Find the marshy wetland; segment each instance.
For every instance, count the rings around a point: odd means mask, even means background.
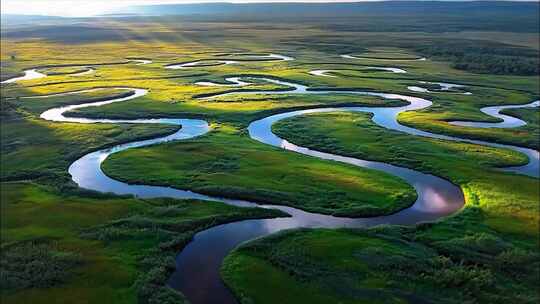
[[[98,28],[92,19],[82,21],[95,32],[76,41],[37,28],[29,37],[16,29],[2,39],[1,225],[2,247],[0,294],[3,303],[45,303],[54,302],[123,303],[535,303],[539,278],[538,232],[539,228],[539,75],[516,68],[503,73],[488,66],[463,67],[465,60],[474,61],[475,51],[463,57],[444,56],[427,47],[461,39],[463,43],[495,48],[496,56],[515,56],[514,65],[531,59],[531,35],[520,31],[498,35],[499,41],[445,36],[427,32],[396,33],[390,30],[378,34],[326,26],[324,22],[274,25],[227,20],[222,23],[189,20],[176,24],[172,18],[121,20],[103,18]],[[119,36],[98,32],[99,27],[113,29]]]

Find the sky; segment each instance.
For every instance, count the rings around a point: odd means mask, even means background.
[[[241,3],[256,2],[347,2],[370,1],[378,1],[376,0],[0,0],[2,14],[16,14],[39,15],[67,16],[72,17],[84,17],[107,13],[112,10],[127,6],[136,5],[168,4],[179,3],[225,2]]]
[[[2,14],[17,14],[40,15],[73,16],[90,16],[105,13],[110,10],[125,6],[137,4],[151,4],[172,3],[181,2],[179,1],[157,0],[91,0],[87,1],[77,0],[1,0],[1,10]]]
[[[1,14],[8,14],[45,15],[80,17],[90,16],[107,13],[109,11],[123,7],[133,5],[143,5],[163,4],[186,3],[219,2],[247,3],[252,2],[354,2],[359,0],[267,0],[174,0],[83,0],[0,0],[1,4]],[[374,1],[372,0],[361,0],[359,1]]]

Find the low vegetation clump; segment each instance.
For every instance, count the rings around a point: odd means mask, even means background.
[[[64,283],[69,280],[73,273],[73,269],[77,267],[82,261],[79,254],[60,247],[53,240],[38,240],[34,241],[22,242],[7,244],[2,244],[0,259],[0,290],[4,292],[23,289],[36,288],[49,288]]]
[[[457,69],[469,71],[475,73],[534,76],[540,74],[538,52],[530,49],[505,46],[499,46],[487,43],[474,44],[452,43],[438,43],[435,45],[417,47],[417,51],[429,57],[452,62],[452,66]]]

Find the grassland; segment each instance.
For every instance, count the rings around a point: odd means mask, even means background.
[[[86,153],[122,142],[168,134],[177,128],[168,126],[87,125],[45,122],[38,117],[42,111],[57,106],[89,102],[128,93],[115,87],[149,88],[149,95],[126,102],[82,110],[69,114],[107,118],[196,117],[208,120],[214,129],[208,135],[192,140],[126,151],[114,156],[103,165],[107,173],[124,181],[174,186],[218,195],[290,205],[322,213],[359,216],[389,213],[409,205],[415,199],[411,187],[400,180],[378,172],[317,160],[268,147],[249,139],[245,129],[250,121],[275,113],[301,108],[344,105],[394,106],[403,103],[345,94],[312,96],[290,95],[230,95],[210,101],[196,97],[237,88],[196,86],[197,81],[224,82],[226,77],[259,75],[298,82],[317,88],[346,88],[423,96],[435,102],[429,109],[400,115],[400,122],[423,130],[539,148],[537,109],[511,110],[531,124],[516,130],[485,130],[448,125],[447,120],[493,121],[478,110],[483,106],[527,103],[539,96],[538,76],[477,74],[452,68],[451,58],[422,61],[353,60],[339,57],[344,53],[416,57],[425,55],[420,47],[444,42],[504,49],[537,45],[537,35],[505,32],[492,36],[477,33],[369,32],[317,22],[307,24],[260,22],[177,22],[174,18],[118,20],[113,19],[85,20],[48,32],[42,28],[3,36],[1,52],[2,80],[29,68],[41,67],[51,76],[1,87],[1,189],[2,303],[49,303],[51,298],[59,302],[118,303],[180,301],[182,296],[164,286],[174,266],[173,256],[189,241],[194,233],[210,226],[242,219],[284,215],[260,209],[242,209],[209,202],[141,199],[98,194],[78,189],[67,173],[68,164]],[[242,246],[227,259],[222,275],[241,299],[262,303],[288,299],[291,303],[356,302],[377,298],[380,302],[434,300],[442,302],[534,302],[538,270],[538,180],[495,170],[497,166],[523,163],[523,157],[508,151],[411,137],[375,127],[366,115],[335,113],[286,121],[275,129],[292,141],[349,155],[385,161],[440,175],[463,187],[468,203],[463,212],[440,223],[407,228],[392,227],[361,231],[298,230],[277,235]],[[163,69],[169,64],[199,60],[222,60],[234,53],[282,53],[297,58],[293,61],[251,61],[178,70]],[[409,92],[406,87],[421,80],[462,83],[473,96],[446,93],[422,94]],[[94,88],[107,88],[69,96],[30,99],[21,97]],[[361,70],[366,66],[398,66],[408,71],[407,75]],[[341,69],[334,78],[309,75],[311,69]],[[284,89],[273,84],[258,81],[242,89],[257,90]],[[95,67],[95,73],[74,77],[69,75],[87,66]],[[129,58],[148,58],[154,62],[139,66]]]
[[[479,215],[469,210],[465,214],[436,225],[423,225],[416,228],[389,227],[366,230],[297,230],[289,231],[251,242],[240,247],[227,257],[222,268],[222,276],[235,292],[241,303],[274,303],[279,299],[280,303],[461,303],[467,302],[490,303],[502,303],[506,301],[517,303],[534,303],[538,296],[534,288],[538,274],[537,269],[538,255],[534,248],[523,249],[494,234],[484,226],[471,227],[467,220],[477,221]]]
[[[60,75],[70,75],[77,74],[85,72],[89,70],[89,68],[83,67],[56,67],[54,68],[44,68],[37,70],[40,72],[45,74],[49,76]]]
[[[165,200],[143,200],[126,197],[103,195],[79,189],[69,179],[67,168],[71,162],[88,152],[123,142],[168,134],[176,131],[176,127],[154,126],[56,124],[37,119],[37,115],[46,108],[78,102],[64,96],[41,99],[23,99],[3,101],[2,124],[2,163],[1,204],[2,276],[0,295],[3,303],[50,303],[51,297],[60,302],[73,302],[82,299],[89,303],[101,303],[105,302],[126,303],[153,301],[157,298],[177,301],[182,299],[181,295],[165,287],[164,283],[174,268],[174,256],[191,238],[194,233],[210,226],[240,219],[283,215],[272,211],[234,208],[218,203]],[[94,101],[124,93],[107,90],[106,94],[100,91],[81,94],[79,102]]]
[[[132,303],[138,301],[142,303],[152,303],[166,296],[177,303],[182,297],[164,285],[169,275],[175,269],[174,256],[191,238],[198,231],[210,226],[246,218],[256,218],[282,215],[271,210],[238,208],[211,202],[163,200],[142,200],[133,198],[61,192],[53,187],[26,182],[2,183],[2,226],[2,281],[0,293],[3,303],[50,303],[51,298],[59,302],[76,302],[82,299],[88,303]]]
[[[411,205],[417,196],[411,186],[396,178],[376,171],[358,169],[354,167],[304,157],[294,153],[286,153],[278,149],[256,144],[245,135],[240,135],[237,130],[225,127],[221,127],[208,136],[180,143],[173,143],[154,147],[137,149],[111,156],[111,159],[105,162],[103,168],[106,173],[114,178],[139,184],[166,185],[208,194],[248,200],[263,203],[283,204],[314,212],[344,216],[371,216],[392,213]]]
[[[538,245],[538,198],[540,194],[537,179],[502,173],[493,167],[520,162],[520,156],[508,152],[465,144],[418,138],[382,129],[372,123],[368,114],[335,112],[292,118],[279,123],[273,128],[277,134],[297,144],[324,151],[387,162],[417,169],[444,177],[461,186],[465,193],[467,204],[460,213],[438,223],[421,225],[409,228],[399,227],[386,227],[363,230],[296,230],[254,241],[240,247],[227,258],[222,269],[223,276],[227,283],[244,302],[271,303],[281,299],[287,299],[286,303],[389,303],[414,302],[461,303],[465,302],[494,303],[509,301],[531,304],[539,299],[533,287],[537,282],[540,257],[535,249]]]
[[[67,169],[70,163],[90,151],[109,146],[117,143],[130,141],[136,138],[148,138],[171,133],[176,131],[176,127],[166,126],[89,125],[71,124],[57,124],[43,121],[19,108],[20,112],[6,111],[3,120],[3,129],[1,133],[2,145],[2,180],[14,180],[45,176],[58,176],[67,177]]]

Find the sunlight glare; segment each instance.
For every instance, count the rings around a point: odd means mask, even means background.
[[[0,0],[2,14],[40,15],[71,17],[87,17],[110,13],[121,8],[136,5],[180,4],[220,2],[215,0],[92,0],[94,1],[71,0]],[[377,0],[284,0],[230,0],[221,2],[240,3],[267,2],[346,2],[369,1],[379,1]]]
[[[123,2],[107,1],[97,0],[99,1],[69,1],[65,0],[51,1],[41,1],[37,0],[19,1],[2,0],[2,13],[33,15],[51,15],[58,16],[83,17],[92,16],[105,13],[110,10],[125,5]]]

